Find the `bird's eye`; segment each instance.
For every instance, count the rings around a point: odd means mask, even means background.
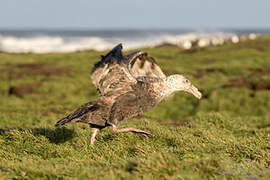
[[[183,82],[184,83],[189,83],[189,80],[188,79],[184,79]]]

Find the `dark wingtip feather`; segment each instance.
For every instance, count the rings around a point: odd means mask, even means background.
[[[119,62],[125,58],[122,57],[124,57],[122,53],[122,47],[123,49],[122,43],[121,43],[117,45],[110,51],[104,56],[102,54],[101,59],[101,60],[96,63],[95,62],[94,68],[93,68],[91,73],[93,73],[97,68],[102,67],[106,64],[111,62],[115,60],[119,63]]]

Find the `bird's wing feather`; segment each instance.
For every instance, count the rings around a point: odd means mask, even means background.
[[[133,76],[137,78],[142,76],[153,77],[161,78],[165,78],[166,76],[159,66],[157,64],[154,58],[150,56],[147,53],[140,51],[129,54],[129,55],[126,56],[126,60],[127,58],[129,62],[128,64],[128,68],[130,72]]]
[[[104,95],[108,93],[120,94],[128,91],[132,89],[130,85],[135,84],[137,81],[130,73],[127,68],[125,59],[121,52],[122,48],[122,47],[121,43],[119,45],[112,49],[107,55],[103,56],[102,57],[101,61],[97,62],[94,67],[91,73],[91,78],[93,83],[98,90],[101,94],[102,95]]]
[[[122,51],[122,45],[120,44],[114,48],[98,62],[95,65],[92,71],[91,76],[92,81],[95,86],[102,95],[109,93],[122,94],[131,90],[131,85],[137,83],[137,79],[143,76],[147,76],[160,78],[164,78],[166,77],[159,66],[158,66],[153,58],[149,56],[145,53],[140,51],[132,53],[126,56],[123,56]]]

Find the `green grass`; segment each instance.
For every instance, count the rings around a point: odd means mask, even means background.
[[[54,125],[56,121],[63,117],[84,103],[95,99],[98,95],[91,82],[89,74],[94,62],[98,60],[100,55],[105,53],[90,51],[60,54],[55,53],[45,54],[16,54],[0,53],[0,179],[139,179],[244,179],[245,171],[250,175],[260,174],[260,169],[265,168],[257,179],[270,179],[270,36],[263,36],[256,40],[215,47],[209,47],[186,52],[176,47],[167,46],[143,49],[156,59],[164,71],[171,73],[180,73],[188,77],[202,92],[204,96],[200,101],[186,93],[180,92],[164,101],[151,111],[145,113],[145,117],[123,122],[120,127],[130,126],[147,130],[153,134],[154,138],[145,138],[131,133],[123,134],[112,134],[110,128],[106,128],[99,133],[94,146],[90,146],[90,130],[85,124],[70,124],[62,128],[56,129]],[[58,68],[59,74],[39,72],[29,75],[30,68],[17,66],[25,63],[43,63],[42,68],[46,70]],[[31,92],[20,97],[8,93],[11,87],[36,83]],[[225,170],[232,173],[225,174]],[[231,81],[237,84],[230,85]],[[237,171],[232,175],[233,169]]]

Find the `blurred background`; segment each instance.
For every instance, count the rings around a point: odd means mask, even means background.
[[[268,0],[253,1],[254,0],[240,0],[236,1],[232,0],[220,1],[211,0],[199,1],[194,0],[186,1],[169,0],[171,1],[151,0],[145,1],[141,0],[131,1],[120,0],[110,1],[101,0],[87,1],[83,0],[71,1],[60,0],[56,1],[52,0],[43,1],[39,0],[11,0],[7,1],[2,1],[0,5],[0,51],[9,52],[33,52],[37,53],[56,52],[71,52],[89,49],[100,50],[106,50],[112,47],[121,41],[126,49],[131,49],[143,47],[150,47],[165,44],[173,44],[188,49],[195,46],[221,45],[228,41],[237,43],[242,39],[254,39],[260,34],[266,34],[270,32],[270,23],[266,20],[270,15],[269,9],[270,3]]]

